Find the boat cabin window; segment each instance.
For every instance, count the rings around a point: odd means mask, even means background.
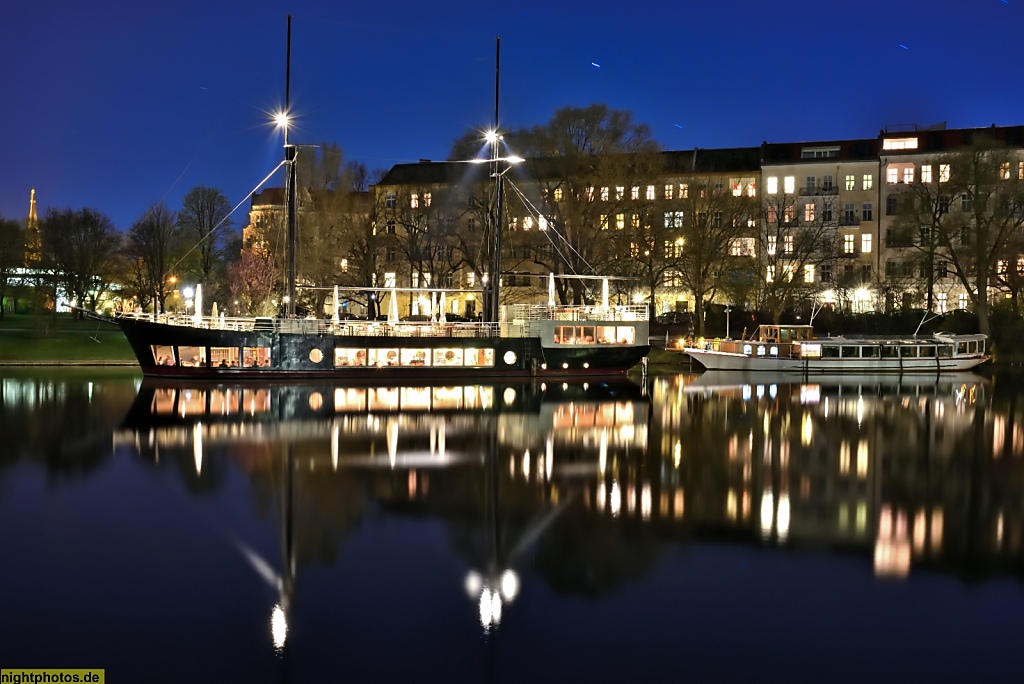
[[[562,325],[554,327],[554,344],[634,344],[636,337],[635,326],[599,326]]]
[[[402,349],[400,355],[400,363],[404,366],[422,366],[429,365],[429,349]]]
[[[823,345],[821,355],[824,358],[840,358],[840,351],[841,347],[834,345]]]
[[[921,346],[919,349],[919,353],[920,357],[925,357],[932,358],[936,356],[936,347],[928,345],[926,346]]]
[[[860,348],[862,358],[878,358],[880,355],[880,347],[872,345],[873,346],[864,346]]]
[[[175,365],[174,355],[174,351],[171,346],[159,345],[151,345],[154,361],[156,365],[167,365],[171,366]]]
[[[246,367],[255,367],[260,368],[271,366],[271,355],[269,347],[243,347],[243,365]]]
[[[368,354],[369,365],[380,367],[391,366],[399,366],[399,354],[397,348],[370,348]]]
[[[463,350],[460,348],[439,349],[433,350],[433,366],[459,366],[463,365]]]
[[[860,347],[856,346],[840,346],[841,352],[841,358],[860,358]]]
[[[918,355],[918,350],[916,346],[910,345],[904,345],[899,347],[900,351],[900,356],[904,358],[916,358]]]
[[[954,346],[949,344],[942,344],[937,346],[937,352],[939,357],[944,358],[948,358],[952,356]]]
[[[197,346],[180,346],[178,349],[178,357],[179,365],[185,367],[198,367],[207,365],[206,348]]]
[[[210,349],[213,367],[226,368],[233,368],[239,366],[239,349],[234,347],[214,347]]]
[[[360,348],[335,348],[335,355],[334,364],[336,367],[349,366],[367,366],[367,353],[366,349]]]
[[[494,349],[465,349],[464,365],[469,366],[483,366],[490,367],[494,365]]]

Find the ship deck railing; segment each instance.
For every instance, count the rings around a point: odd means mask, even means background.
[[[539,335],[537,324],[541,321],[647,321],[649,308],[645,305],[611,307],[589,306],[564,306],[510,305],[505,307],[505,319],[501,323],[483,322],[402,321],[394,322],[353,319],[336,320],[332,319],[206,316],[178,313],[155,314],[132,312],[117,314],[120,317],[185,327],[244,332],[269,332],[291,334],[321,334],[384,337],[523,337]]]

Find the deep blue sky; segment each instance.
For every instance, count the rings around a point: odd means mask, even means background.
[[[267,123],[268,113],[284,102],[286,14],[293,14],[292,104],[300,119],[292,140],[304,143],[334,142],[373,170],[423,158],[444,159],[454,139],[469,129],[486,127],[493,119],[495,37],[501,35],[501,116],[506,128],[544,123],[558,107],[600,103],[632,111],[666,149],[757,145],[761,142],[873,137],[885,125],[947,121],[950,127],[1024,124],[1020,37],[1024,24],[1024,0],[691,0],[575,1],[565,0],[340,2],[336,0],[155,1],[6,0],[0,10],[0,128],[8,137],[0,155],[0,215],[21,219],[27,214],[29,188],[36,187],[41,213],[52,207],[95,207],[125,230],[152,203],[162,199],[175,210],[187,189],[199,184],[219,187],[233,205],[241,202],[282,156],[280,138]]]

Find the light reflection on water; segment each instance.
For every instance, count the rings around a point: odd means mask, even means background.
[[[736,643],[725,627],[766,614],[787,616],[754,650],[779,665],[768,678],[792,676],[856,680],[880,674],[911,652],[921,656],[920,677],[1007,672],[1022,568],[1024,428],[1019,392],[972,375],[804,380],[704,374],[654,378],[648,385],[409,387],[139,385],[137,378],[57,380],[7,376],[0,384],[7,449],[0,458],[0,544],[22,592],[10,619],[26,626],[7,641],[33,662],[55,651],[34,610],[53,593],[51,568],[68,562],[58,549],[32,542],[53,528],[65,542],[95,546],[74,563],[102,563],[108,573],[88,584],[63,575],[67,617],[98,590],[110,599],[94,636],[76,631],[63,648],[101,653],[111,670],[132,678],[147,659],[178,675],[226,676],[239,661],[251,682],[291,675],[299,682],[347,670],[358,679],[524,679],[533,670],[512,654],[536,653],[554,679],[675,676],[682,664],[663,655],[690,643],[686,671],[719,678],[766,675],[760,667],[724,657]],[[1007,645],[1007,657],[949,662],[939,642],[953,638],[968,644]],[[178,623],[191,622],[198,643],[217,637],[220,650],[181,645],[186,661],[145,644],[181,641]],[[118,498],[135,502],[131,518],[112,521],[107,511]],[[803,652],[851,656],[843,670],[823,656],[803,661]],[[934,606],[966,620],[928,623]],[[951,591],[948,581],[986,587],[980,595]],[[128,614],[144,623],[137,633],[119,631]],[[325,645],[346,642],[344,665]],[[39,474],[65,485],[40,489],[34,482]],[[380,658],[381,640],[405,658]],[[121,636],[118,650],[105,645],[114,633]],[[206,600],[177,602],[188,593]],[[127,587],[133,601],[116,598]]]

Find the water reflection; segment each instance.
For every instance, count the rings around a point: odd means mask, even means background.
[[[503,610],[520,592],[520,580],[515,568],[523,556],[577,500],[604,510],[607,497],[605,478],[615,483],[632,459],[643,459],[647,449],[649,404],[644,387],[631,383],[425,387],[336,387],[324,385],[241,385],[165,384],[145,380],[114,439],[115,448],[131,450],[154,467],[173,466],[197,493],[220,488],[232,463],[249,475],[263,505],[274,509],[280,527],[282,558],[277,564],[234,539],[251,567],[277,591],[270,619],[273,645],[280,650],[286,645],[297,567],[314,559],[331,562],[348,535],[375,505],[413,517],[441,516],[449,527],[453,543],[467,563],[464,586],[486,632],[500,625]]]
[[[1024,439],[1015,399],[1008,407],[992,402],[990,382],[974,374],[945,374],[938,376],[843,376],[811,379],[730,373],[706,373],[701,376],[657,380],[654,385],[654,440],[678,473],[685,492],[699,492],[704,506],[687,510],[690,525],[715,524],[756,533],[762,543],[866,550],[872,554],[874,570],[878,576],[906,577],[914,565],[962,564],[965,573],[979,566],[1012,561],[1019,552],[1024,523],[1019,488],[1007,487],[1009,480],[1020,484]]]

